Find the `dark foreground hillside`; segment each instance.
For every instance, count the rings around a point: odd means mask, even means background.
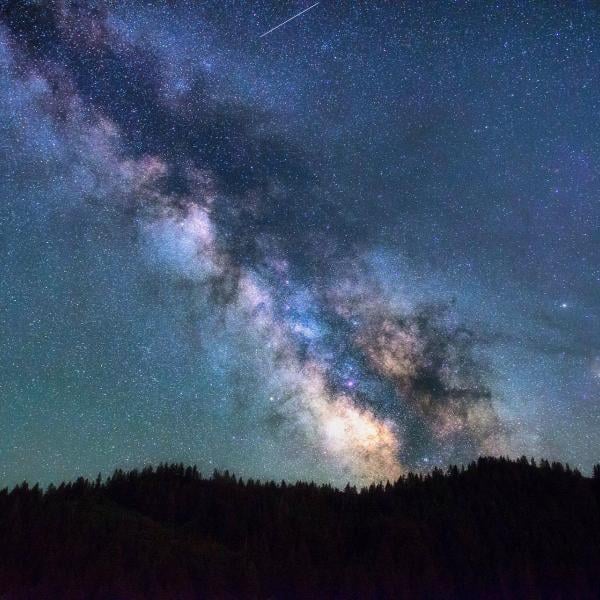
[[[515,462],[484,457],[464,470],[453,468],[424,477],[412,475],[386,486],[374,486],[360,492],[348,487],[344,492],[311,484],[280,485],[243,482],[225,473],[204,480],[195,469],[176,465],[125,473],[120,471],[104,482],[82,480],[43,491],[24,485],[0,492],[0,599],[27,598],[319,598],[599,598],[600,589],[600,466],[591,480],[559,464],[536,466],[524,459]]]

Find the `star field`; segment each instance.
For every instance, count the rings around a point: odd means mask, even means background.
[[[546,456],[588,470],[600,451],[600,154],[599,11],[594,2],[560,5],[519,2],[359,3],[326,1],[263,38],[258,36],[310,5],[297,2],[61,2],[3,2],[0,12],[0,476],[3,485],[26,479],[44,482],[164,461],[196,463],[201,470],[230,469],[243,476],[364,483],[489,454]]]

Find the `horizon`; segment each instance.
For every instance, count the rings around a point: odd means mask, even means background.
[[[498,455],[482,455],[466,463],[449,464],[445,467],[435,466],[429,470],[409,471],[400,475],[396,479],[375,481],[362,485],[357,485],[348,480],[345,485],[337,485],[326,480],[319,481],[303,479],[293,480],[279,479],[263,479],[250,476],[241,476],[227,469],[215,469],[211,472],[202,472],[196,464],[188,464],[180,462],[167,462],[122,468],[118,467],[107,473],[98,472],[95,476],[78,475],[66,480],[44,483],[23,480],[8,486],[0,486],[0,492],[13,490],[26,484],[29,488],[36,487],[45,493],[50,487],[57,488],[63,485],[72,485],[81,480],[91,483],[99,482],[102,486],[118,475],[141,474],[147,473],[158,474],[158,470],[170,470],[181,467],[186,471],[193,469],[200,480],[212,481],[220,477],[231,478],[240,484],[246,485],[250,483],[262,486],[274,484],[278,487],[304,485],[329,488],[335,491],[344,492],[348,486],[359,493],[368,491],[371,486],[380,486],[393,485],[410,477],[429,478],[437,474],[448,477],[455,468],[460,475],[472,468],[479,468],[481,462],[492,460],[509,465],[522,465],[524,460],[529,468],[554,470],[558,467],[565,472],[572,473],[589,480],[597,478],[596,472],[600,473],[600,460],[593,465],[589,473],[584,472],[568,463],[527,456],[513,457]]]

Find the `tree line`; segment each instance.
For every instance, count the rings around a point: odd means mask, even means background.
[[[468,465],[401,477],[396,481],[360,489],[348,485],[343,491],[324,484],[246,481],[224,471],[204,478],[195,467],[172,463],[126,472],[118,470],[105,480],[80,479],[44,489],[25,483],[0,491],[0,599],[30,598],[130,599],[145,598],[432,598],[600,598],[600,464],[589,478],[565,464],[484,457]]]

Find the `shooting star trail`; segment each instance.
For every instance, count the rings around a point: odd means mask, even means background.
[[[316,2],[316,3],[293,16],[264,33],[259,36],[259,38],[261,38],[265,36],[279,28],[289,22],[310,10],[318,5],[321,2]]]

